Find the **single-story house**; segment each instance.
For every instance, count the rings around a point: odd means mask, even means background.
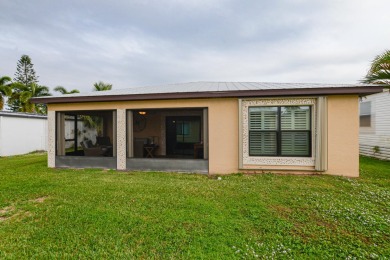
[[[46,116],[29,113],[25,113],[5,111],[0,111],[0,156],[7,156],[18,155],[40,150],[47,150],[47,120]]]
[[[241,172],[255,173],[268,172],[306,174],[320,173],[355,177],[359,176],[359,97],[380,92],[384,89],[380,86],[356,84],[348,85],[244,82],[197,82],[189,83],[144,87],[36,98],[32,102],[48,104],[48,126],[49,130],[48,167],[79,167],[111,168],[121,170],[139,170],[193,172],[213,174],[227,174]],[[64,120],[90,120],[99,130],[96,140],[78,140],[76,136],[66,139]],[[72,142],[75,146],[71,149],[65,148],[67,142]]]
[[[377,157],[375,158],[390,160],[390,95],[389,90],[383,91],[385,92],[370,95],[361,99],[359,112],[360,114],[359,142],[360,150],[360,154],[368,156]]]

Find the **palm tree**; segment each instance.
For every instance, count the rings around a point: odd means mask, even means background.
[[[3,110],[4,106],[5,97],[9,97],[12,93],[12,91],[11,78],[7,76],[4,76],[0,78],[0,110]]]
[[[389,86],[390,86],[390,50],[386,50],[381,54],[375,57],[375,58],[372,62],[370,69],[365,77],[361,82],[368,83],[383,84]]]
[[[59,92],[62,94],[69,94],[80,93],[80,91],[76,89],[74,89],[70,91],[69,91],[65,88],[62,86],[58,86],[54,88],[54,91]]]
[[[19,112],[28,112],[33,113],[46,114],[46,105],[42,104],[35,104],[30,102],[30,99],[33,97],[50,96],[49,89],[48,87],[39,85],[35,83],[32,83],[26,86],[20,83],[14,83],[14,91],[10,98],[12,100],[19,100],[20,102]]]
[[[92,90],[97,91],[104,91],[111,90],[112,88],[112,84],[101,82],[103,81],[99,81],[99,82],[94,83],[94,89]]]

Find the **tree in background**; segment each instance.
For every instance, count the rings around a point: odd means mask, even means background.
[[[98,135],[101,135],[102,134],[103,118],[98,116],[82,116],[85,126],[91,129],[96,129],[98,133]],[[93,91],[107,91],[112,89],[112,84],[106,83],[102,82],[104,81],[94,82],[94,87]]]
[[[38,83],[38,78],[35,74],[35,71],[33,67],[34,64],[32,64],[31,59],[28,55],[22,55],[20,59],[17,64],[17,72],[16,70],[14,81],[22,84],[27,85],[34,83]]]
[[[389,86],[390,86],[390,50],[386,50],[381,54],[375,57],[373,61],[372,62],[370,69],[365,77],[362,81],[362,82],[366,83],[383,84]]]
[[[30,102],[30,99],[34,97],[50,96],[49,89],[48,87],[39,85],[35,83],[25,85],[18,82],[13,85],[14,91],[10,98],[10,99],[14,100],[18,100],[20,104],[17,111],[21,112],[25,112],[43,114],[47,114],[47,109],[45,104],[35,104]]]
[[[70,91],[69,91],[65,88],[62,86],[58,86],[54,88],[54,91],[59,92],[62,94],[69,94],[80,93],[80,91],[76,89],[74,89]]]
[[[3,110],[5,101],[5,97],[10,97],[12,93],[12,87],[11,78],[7,76],[4,76],[0,78],[0,110]]]
[[[103,81],[99,81],[99,82],[94,83],[94,89],[92,90],[97,91],[104,91],[111,90],[112,88],[112,84],[101,82]]]
[[[12,88],[12,92],[11,96],[8,100],[8,105],[10,109],[14,112],[24,110],[24,108],[21,108],[22,104],[20,99],[21,95],[21,91],[29,88],[28,86],[34,84],[38,84],[38,76],[36,76],[35,71],[33,65],[35,65],[31,62],[31,58],[27,55],[22,55],[18,61],[15,75],[14,82],[15,87]],[[21,87],[22,84],[25,87]]]

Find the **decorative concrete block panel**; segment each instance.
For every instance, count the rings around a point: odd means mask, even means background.
[[[55,160],[56,150],[55,152],[56,146],[56,139],[55,141],[56,136],[55,131],[56,133],[56,112],[54,111],[48,111],[48,115],[47,113],[48,119],[48,167],[53,168],[55,167]]]
[[[116,137],[117,146],[116,144],[117,168],[119,170],[125,170],[126,168],[126,110],[124,109],[118,109],[116,114],[117,116],[116,133],[117,139]]]

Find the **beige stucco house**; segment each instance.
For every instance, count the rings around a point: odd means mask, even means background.
[[[241,82],[198,82],[135,88],[80,94],[35,98],[32,102],[48,104],[48,167],[78,167],[111,168],[121,170],[139,170],[193,172],[213,174],[227,174],[240,172],[257,173],[268,172],[306,174],[329,174],[355,177],[359,176],[359,97],[370,94],[381,92],[383,87],[357,84],[350,85]],[[80,133],[76,123],[81,120],[92,121],[91,126],[97,129],[97,136],[93,140],[79,139]],[[64,120],[75,120],[74,128],[70,132],[64,128]]]

